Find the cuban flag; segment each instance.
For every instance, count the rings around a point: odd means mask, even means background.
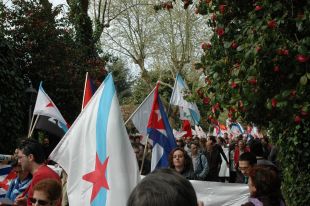
[[[177,145],[171,128],[165,111],[162,103],[159,96],[158,91],[159,84],[157,84],[155,90],[154,95],[154,99],[151,112],[147,126],[147,130],[149,137],[153,142],[153,146],[151,164],[151,169],[152,171],[156,168],[168,167],[169,163],[168,158],[170,153]]]
[[[87,71],[86,76],[84,88],[83,99],[82,106],[82,108],[83,110],[93,95],[95,93],[96,89],[95,85],[92,79],[89,76]]]
[[[184,97],[189,90],[187,85],[183,79],[182,79],[181,75],[177,74],[176,78],[175,83],[170,101],[170,104],[179,106],[180,110],[180,119],[183,120],[190,120],[192,124],[193,125],[198,124],[200,120],[200,114],[197,106],[196,103],[189,102],[184,99]]]
[[[51,133],[59,137],[61,137],[65,134],[69,127],[69,126],[54,103],[44,90],[42,86],[42,81],[40,84],[38,93],[35,106],[33,113],[33,115],[37,115],[38,120],[34,126],[36,129],[40,129]]]
[[[112,75],[109,74],[89,102],[51,154],[50,158],[59,164],[65,170],[68,175],[67,184],[67,189],[69,205],[76,206],[100,206],[117,206],[126,205],[127,200],[132,190],[136,185],[140,179],[139,170],[135,154],[131,145],[129,139],[121,114],[119,104],[114,85]]]
[[[0,163],[0,198],[1,198],[5,197],[6,193],[9,188],[10,182],[17,177],[16,172],[11,169],[13,168],[9,165],[1,165]]]

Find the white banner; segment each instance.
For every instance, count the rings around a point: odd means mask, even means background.
[[[189,182],[191,182],[196,192],[198,200],[203,202],[205,206],[239,206],[247,202],[249,195],[248,187],[247,184],[227,183],[216,182],[202,181],[196,181],[192,180]]]

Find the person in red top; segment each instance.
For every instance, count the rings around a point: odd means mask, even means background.
[[[35,185],[39,182],[44,179],[54,179],[60,183],[61,182],[60,178],[57,173],[44,164],[45,160],[45,156],[43,147],[40,143],[33,139],[26,139],[20,144],[18,153],[17,157],[20,164],[23,170],[28,171],[33,175],[32,181],[31,183],[24,193],[17,197],[15,201],[16,204],[22,206],[31,206],[30,198],[34,197],[33,196],[33,189]]]

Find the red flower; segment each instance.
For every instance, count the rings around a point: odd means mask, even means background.
[[[301,122],[301,117],[298,115],[296,115],[294,119],[294,121],[296,124],[300,124]]]
[[[302,54],[298,54],[298,56],[297,54],[295,58],[296,60],[297,61],[301,63],[304,63],[308,61],[309,60],[309,56],[306,56]]]
[[[276,107],[277,103],[278,103],[276,99],[274,97],[271,101],[271,103],[272,107]]]
[[[205,97],[203,100],[203,102],[206,106],[207,105],[210,103],[210,98],[209,97]]]
[[[263,7],[258,5],[255,6],[255,11],[259,11],[263,9]]]
[[[253,85],[257,84],[257,79],[253,78],[254,79],[249,79],[248,82]]]
[[[276,21],[273,19],[269,21],[268,22],[268,26],[270,29],[274,29],[277,25]]]
[[[209,43],[204,42],[201,44],[201,48],[204,50],[211,48],[211,44]]]
[[[221,4],[220,6],[219,4],[219,9],[221,14],[224,14],[226,5]]]
[[[231,45],[231,48],[235,49],[239,46],[238,45],[234,40]]]
[[[278,72],[280,72],[280,68],[279,65],[276,65],[273,69],[273,71],[277,73]]]
[[[291,90],[290,95],[293,97],[295,97],[297,93],[297,91],[295,90]]]
[[[214,21],[216,20],[216,14],[214,12],[211,17],[211,20]]]
[[[216,31],[219,37],[223,36],[224,34],[224,29],[222,28],[217,28]]]
[[[261,51],[261,47],[259,46],[256,47],[256,52],[257,52]]]
[[[288,56],[289,54],[289,50],[285,49],[280,49],[276,52],[280,55]]]
[[[237,87],[238,85],[234,82],[231,83],[231,88],[233,88],[233,89]]]

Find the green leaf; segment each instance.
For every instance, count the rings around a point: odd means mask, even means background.
[[[242,45],[239,45],[236,50],[238,51],[242,51],[244,49]]]
[[[310,73],[306,73],[307,78],[310,79]]]
[[[224,44],[224,48],[226,48],[226,49],[230,47],[231,46],[231,42],[229,42],[225,41]]]
[[[306,75],[303,75],[300,79],[300,84],[304,86],[305,85],[307,84],[307,80],[308,80]]]

